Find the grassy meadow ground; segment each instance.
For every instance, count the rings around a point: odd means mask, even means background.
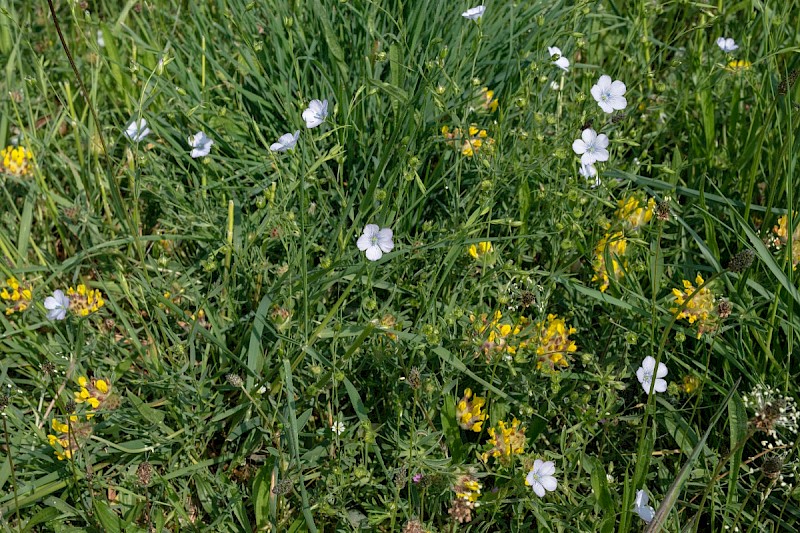
[[[0,184],[0,411],[0,522],[6,531],[351,531],[454,532],[796,531],[800,526],[797,425],[800,239],[797,176],[800,111],[800,5],[793,2],[653,0],[487,0],[483,17],[468,16],[469,2],[385,0],[52,0],[69,55],[63,47],[47,1],[0,0]],[[198,131],[214,142],[207,155],[191,154]]]

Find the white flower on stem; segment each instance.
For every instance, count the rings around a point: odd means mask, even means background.
[[[605,113],[612,113],[616,110],[624,110],[627,105],[627,101],[624,95],[626,91],[626,87],[624,83],[618,80],[612,82],[611,76],[606,75],[602,75],[597,83],[591,89],[591,94]]]
[[[555,491],[557,487],[557,480],[553,475],[555,472],[555,466],[553,461],[544,461],[536,459],[532,469],[527,475],[525,481],[528,486],[531,486],[535,494],[540,497],[544,497],[547,491]]]
[[[393,237],[393,231],[389,228],[380,229],[378,225],[373,224],[369,224],[364,227],[363,234],[358,238],[357,245],[360,250],[366,252],[366,258],[372,261],[376,261],[382,257],[383,253],[388,253],[394,248]]]
[[[655,513],[654,508],[648,504],[649,498],[644,490],[637,490],[636,497],[634,504],[634,510],[639,517],[647,523],[649,523],[653,520]]]
[[[96,37],[96,41],[99,47],[105,47],[105,45],[103,31],[99,29],[97,31]]]
[[[133,141],[137,143],[144,139],[151,131],[147,126],[147,122],[144,118],[140,118],[137,122],[137,120],[132,121],[127,127],[125,133],[128,138]]]
[[[308,108],[303,111],[302,116],[303,119],[306,123],[307,128],[314,128],[323,123],[328,114],[327,108],[328,104],[327,100],[319,101],[321,100],[313,99],[309,104]]]
[[[203,157],[209,154],[211,147],[214,143],[213,139],[208,138],[204,132],[200,131],[188,139],[189,144],[192,149],[191,156],[193,158]]]
[[[556,58],[553,62],[554,64],[566,72],[570,64],[569,60],[565,57],[562,56],[561,50],[557,47],[548,47],[548,53],[550,54],[551,58],[556,57]]]
[[[739,47],[732,38],[719,37],[716,41],[716,43],[723,52],[728,53],[735,51]]]
[[[656,361],[652,356],[646,356],[642,362],[642,365],[636,372],[637,377],[645,392],[649,395],[653,381],[655,378],[654,392],[664,392],[667,388],[667,382],[664,378],[668,373],[668,369],[663,363],[659,363],[657,370],[655,365]]]
[[[569,60],[565,57],[559,57],[558,59],[554,61],[554,64],[566,72],[568,71],[568,68],[570,64]]]
[[[345,430],[345,426],[343,422],[341,421],[335,421],[331,426],[331,431],[337,435],[337,436],[342,434]]]
[[[66,318],[66,314],[69,308],[70,300],[61,289],[54,291],[53,295],[46,298],[44,302],[44,306],[48,311],[47,318],[51,320],[62,320]]]
[[[301,130],[298,130],[293,133],[287,133],[279,137],[278,141],[270,146],[270,151],[277,151],[282,152],[293,149],[295,146]]]
[[[604,134],[597,134],[591,127],[583,130],[581,138],[574,141],[572,146],[573,150],[577,155],[581,155],[581,161],[582,165],[591,165],[598,161],[608,161],[609,155],[607,148],[609,143],[608,137]]]
[[[588,179],[594,178],[594,183],[592,186],[592,188],[598,187],[601,183],[600,178],[598,172],[596,168],[593,164],[581,164],[579,170],[579,174],[585,178]]]
[[[590,164],[581,164],[579,170],[579,174],[585,178],[589,179],[590,178],[594,178],[597,174],[597,170],[594,164],[588,163]]]
[[[462,17],[471,20],[476,20],[482,17],[486,8],[482,5],[478,5],[480,6],[473,7],[462,13]]]

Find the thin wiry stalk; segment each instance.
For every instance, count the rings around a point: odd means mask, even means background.
[[[17,523],[18,531],[21,531],[21,521],[18,497],[18,490],[15,472],[15,468],[13,463],[11,443],[7,426],[7,418],[5,413],[2,413],[3,425],[5,440],[7,448],[8,457],[12,480],[15,507],[17,519]]]

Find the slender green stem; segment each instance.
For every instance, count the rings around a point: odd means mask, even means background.
[[[234,201],[229,199],[227,207],[226,245],[225,248],[224,273],[223,280],[223,301],[229,302],[229,304],[225,311],[227,317],[232,316],[232,304],[229,298],[224,297],[228,291],[231,268],[231,262],[233,245],[234,227]]]
[[[760,514],[764,507],[763,503],[768,497],[775,482],[775,480],[771,480],[757,507],[757,510],[754,517],[750,521],[750,526],[745,533],[750,533],[757,524],[761,525],[759,518]],[[733,522],[734,528],[736,528],[736,524],[738,524],[739,518],[744,510],[747,502],[754,493],[758,486],[764,478],[763,470],[754,484],[752,486],[741,505]]]
[[[300,220],[301,242],[301,273],[302,279],[303,325],[303,336],[306,341],[308,340],[309,326],[309,311],[308,278],[307,249],[307,231],[306,233],[307,213],[305,191],[305,172],[300,172]]]
[[[12,457],[12,448],[8,430],[6,413],[4,411],[0,416],[2,416],[4,433],[9,463],[12,479],[15,509],[16,511],[18,531],[21,531],[21,521],[18,497],[18,488],[15,473],[15,469]]]
[[[746,436],[738,442],[736,446],[732,449],[723,457],[718,461],[712,474],[703,492],[702,498],[697,508],[697,516],[699,517],[709,493],[714,484],[717,482],[719,473],[723,467],[733,455],[737,453],[749,440],[753,435],[756,432],[751,428]],[[695,530],[697,532],[698,520],[695,520]]]
[[[122,446],[100,437],[96,435],[92,435],[91,439],[102,443],[116,450],[129,454],[136,454],[149,452],[153,452],[156,448],[153,446],[147,446],[136,448],[130,448]]]

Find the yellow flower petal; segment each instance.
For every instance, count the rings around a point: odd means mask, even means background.
[[[100,391],[105,394],[108,393],[109,388],[105,380],[97,380],[95,383],[95,387]]]

